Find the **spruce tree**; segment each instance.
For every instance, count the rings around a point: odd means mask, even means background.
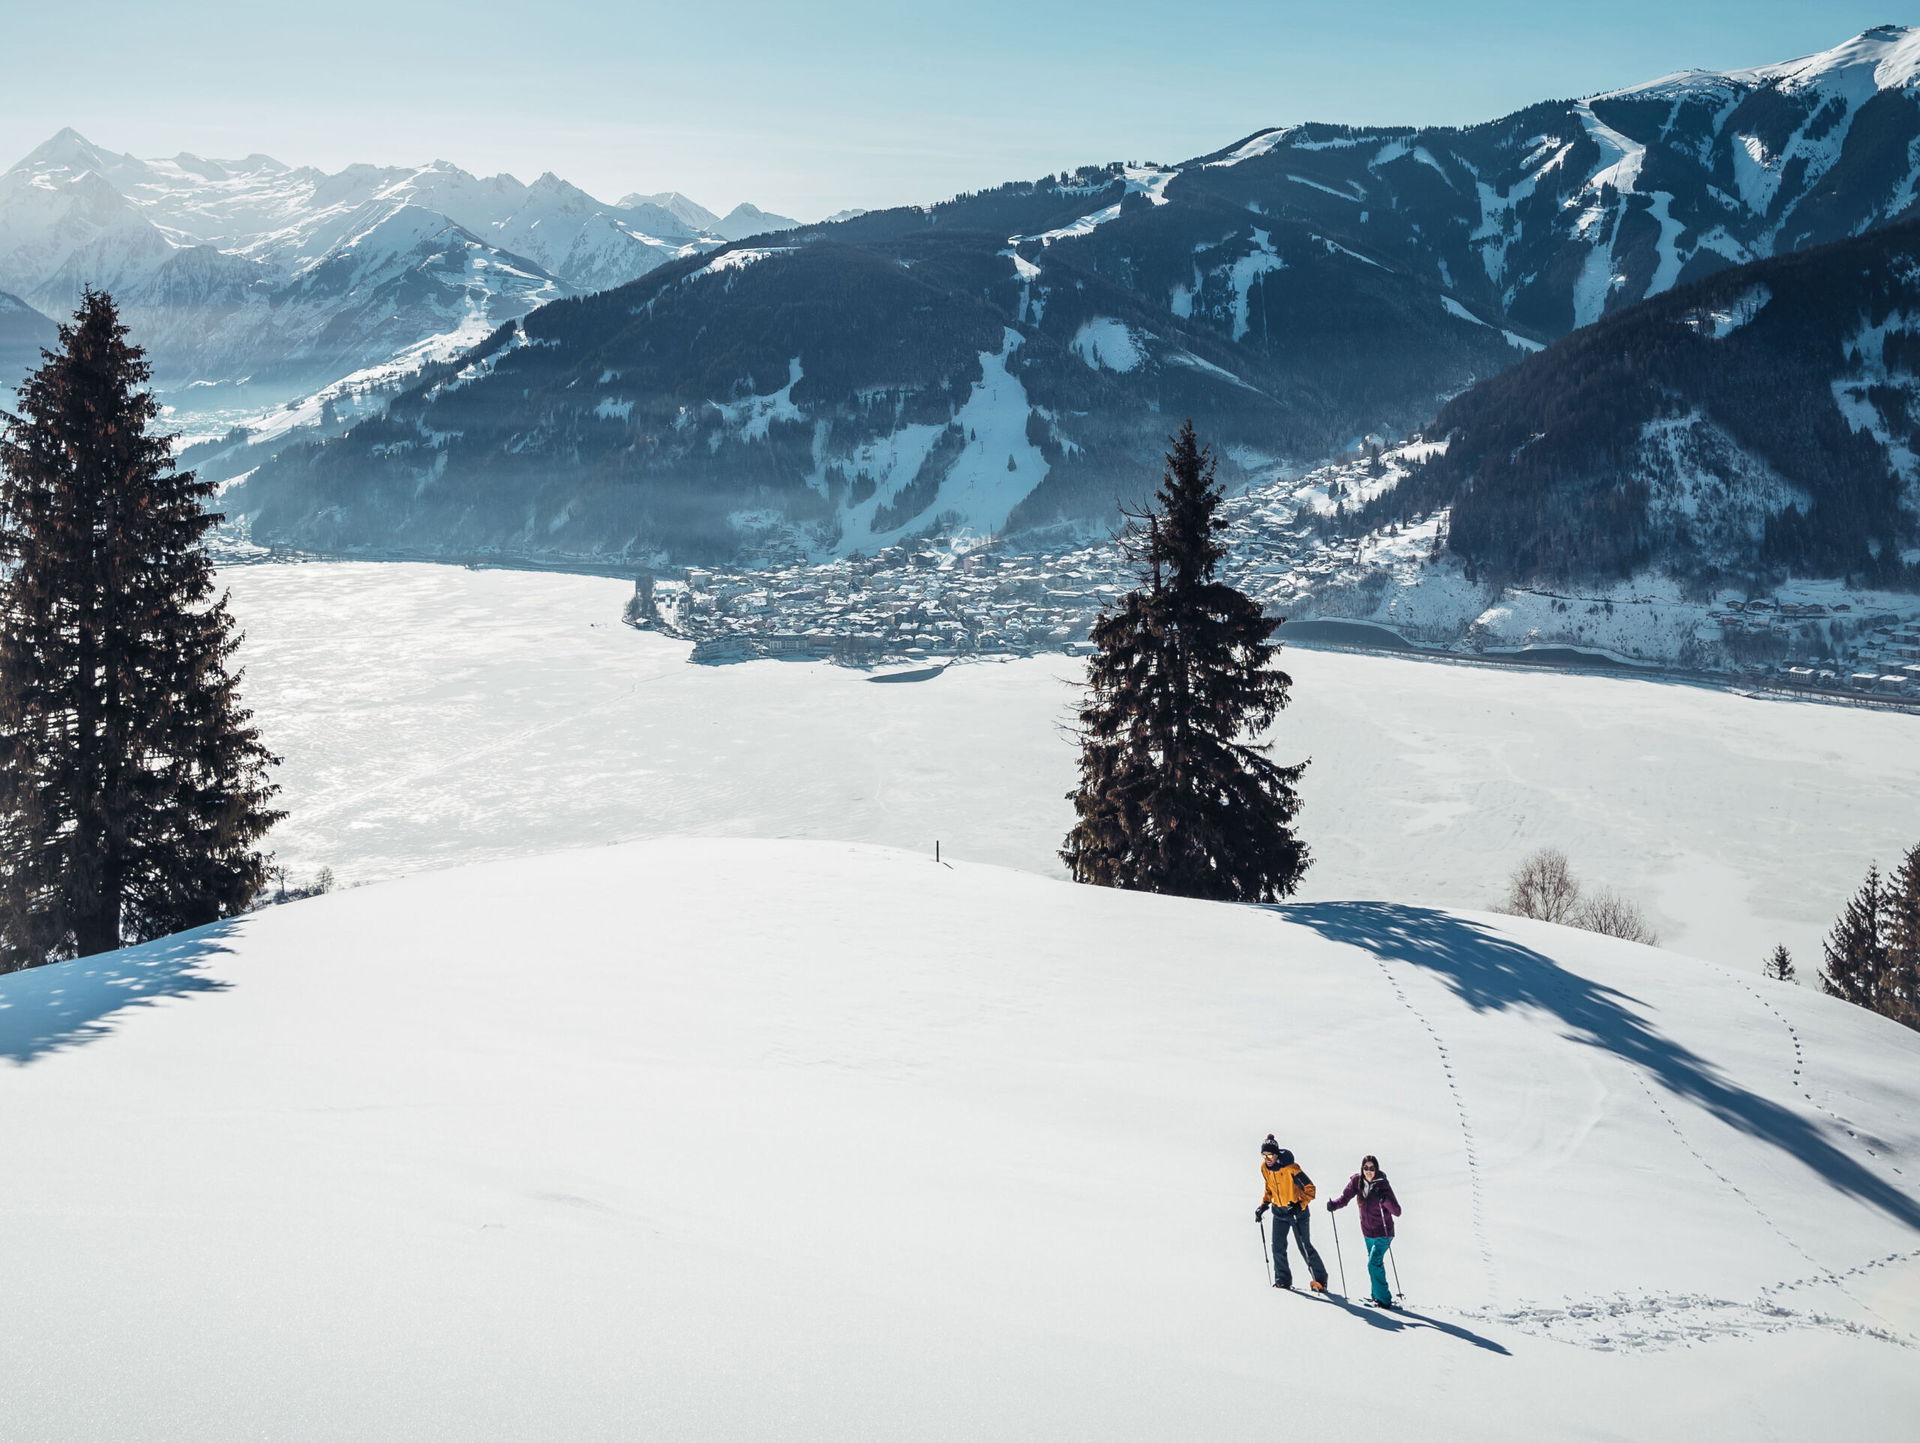
[[[1790,982],[1796,979],[1796,969],[1788,949],[1782,944],[1778,944],[1769,956],[1763,969],[1763,975],[1771,979]]]
[[[1860,890],[1849,902],[1823,945],[1824,967],[1819,980],[1825,993],[1873,1010],[1881,1011],[1885,998],[1886,949],[1885,930],[1887,908],[1886,888],[1876,865],[1872,865]]]
[[[1886,881],[1885,968],[1886,1014],[1920,1030],[1920,843],[1907,851],[1900,866]]]
[[[1060,854],[1076,881],[1224,901],[1269,901],[1292,894],[1309,863],[1309,851],[1291,829],[1300,804],[1295,787],[1307,763],[1280,767],[1257,739],[1289,701],[1290,678],[1272,665],[1280,647],[1271,639],[1282,620],[1265,616],[1256,602],[1218,578],[1225,555],[1213,456],[1187,422],[1173,441],[1154,506],[1136,516],[1129,545],[1140,583],[1094,624],[1087,696],[1078,714],[1081,747],[1080,784],[1071,797],[1079,817]]]
[[[240,641],[223,595],[216,598],[203,537],[219,519],[201,506],[214,487],[172,467],[171,438],[152,432],[159,408],[144,386],[150,371],[106,294],[89,290],[57,346],[18,391],[18,414],[0,413],[0,972],[103,951],[242,911],[266,881],[267,861],[254,845],[282,814],[269,808],[271,756],[251,725],[229,663]]]

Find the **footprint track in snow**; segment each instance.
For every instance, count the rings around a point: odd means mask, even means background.
[[[1439,1058],[1444,1078],[1459,1120],[1469,1175],[1471,1214],[1475,1240],[1485,1268],[1489,1296],[1497,1296],[1494,1256],[1486,1233],[1482,1185],[1476,1143],[1470,1119],[1461,1096],[1450,1050],[1425,1015],[1414,1004],[1384,959],[1376,955],[1374,961],[1397,999],[1425,1031]]]
[[[1501,1310],[1480,1310],[1464,1314],[1477,1321],[1495,1323],[1567,1344],[1607,1352],[1650,1352],[1721,1339],[1809,1329],[1873,1339],[1910,1350],[1916,1342],[1894,1331],[1817,1312],[1789,1309],[1764,1296],[1747,1304],[1700,1294],[1655,1294],[1570,1301],[1560,1306],[1530,1305]]]
[[[1796,1091],[1808,1104],[1839,1127],[1871,1157],[1878,1161],[1883,1161],[1877,1149],[1841,1116],[1813,1097],[1805,1077],[1805,1051],[1798,1029],[1745,977],[1727,968],[1728,975],[1747,991],[1786,1031],[1793,1049],[1792,1083]],[[1904,1171],[1890,1162],[1882,1162],[1891,1173],[1904,1178]]]
[[[1826,1270],[1748,1193],[1711,1162],[1692,1142],[1639,1069],[1631,1068],[1632,1073],[1651,1105],[1665,1122],[1681,1145],[1700,1167],[1716,1179],[1721,1185],[1747,1205],[1759,1220],[1785,1244],[1817,1269]]]
[[[1761,1298],[1826,1283],[1838,1284],[1843,1279],[1861,1277],[1892,1265],[1920,1260],[1920,1248],[1901,1252],[1890,1253],[1843,1270],[1824,1270],[1808,1276],[1771,1284],[1761,1290]]]
[[[1741,1199],[1770,1231],[1816,1270],[1803,1279],[1764,1286],[1753,1304],[1745,1305],[1752,1311],[1764,1313],[1779,1309],[1770,1299],[1776,1294],[1790,1289],[1826,1283],[1835,1287],[1857,1307],[1880,1322],[1879,1328],[1844,1323],[1844,1320],[1822,1319],[1822,1324],[1831,1323],[1907,1347],[1916,1346],[1912,1339],[1896,1330],[1890,1322],[1848,1289],[1845,1281],[1872,1266],[1882,1266],[1907,1255],[1893,1254],[1874,1263],[1840,1271],[1823,1265],[1798,1243],[1753,1197],[1719,1169],[1696,1148],[1644,1076],[1635,1068],[1634,1073],[1649,1101],[1687,1151],[1703,1169],[1717,1179],[1730,1192]],[[1714,1306],[1737,1307],[1742,1305],[1718,1303]]]

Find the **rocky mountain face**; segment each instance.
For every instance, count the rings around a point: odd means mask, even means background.
[[[1719,270],[1854,234],[1913,213],[1920,179],[1920,32],[1888,26],[1801,61],[1746,72],[1689,73],[1581,101],[1544,102],[1487,124],[1457,129],[1278,127],[1182,165],[1116,164],[809,227],[669,264],[617,291],[556,304],[515,323],[345,437],[261,468],[235,498],[263,538],[321,547],[551,556],[734,559],[777,551],[850,554],[939,527],[1028,531],[1102,523],[1153,483],[1162,436],[1186,415],[1222,448],[1229,481],[1276,475],[1367,435],[1423,426],[1442,402],[1573,329]]]
[[[86,285],[110,289],[154,363],[156,384],[181,414],[273,406],[353,377],[374,385],[458,353],[538,304],[625,283],[664,263],[725,243],[715,217],[681,198],[680,211],[642,198],[607,205],[548,172],[527,185],[508,175],[478,177],[442,161],[415,168],[357,165],[329,174],[257,156],[215,161],[186,154],[154,161],[108,151],[65,129],[0,176],[0,286],[46,314],[64,315]]]
[[[1433,429],[1446,448],[1358,512],[1359,528],[1372,531],[1446,514],[1448,549],[1489,579],[1509,584],[1594,583],[1658,570],[1699,590],[1732,582],[1770,585],[1787,576],[1835,577],[1884,588],[1920,590],[1920,221],[1908,221],[1807,251],[1748,263],[1614,313],[1449,403]]]

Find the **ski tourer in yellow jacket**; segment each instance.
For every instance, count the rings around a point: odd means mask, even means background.
[[[1265,1205],[1278,1209],[1291,1208],[1304,1208],[1316,1198],[1317,1190],[1313,1183],[1291,1159],[1291,1155],[1283,1151],[1279,1156],[1269,1155],[1263,1158],[1261,1173],[1265,1190]],[[1288,1161],[1278,1165],[1279,1157],[1287,1157]]]
[[[1287,1246],[1291,1238],[1306,1262],[1314,1292],[1326,1292],[1327,1274],[1323,1261],[1311,1241],[1309,1205],[1316,1195],[1315,1186],[1296,1163],[1290,1151],[1280,1148],[1270,1133],[1261,1146],[1263,1197],[1255,1212],[1256,1222],[1272,1211],[1272,1245],[1273,1286],[1282,1289],[1291,1288],[1292,1278]]]

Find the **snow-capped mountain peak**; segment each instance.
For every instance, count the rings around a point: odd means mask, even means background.
[[[445,216],[417,205],[403,204],[391,209],[371,204],[361,212],[362,223],[353,228],[329,254],[358,252],[364,255],[389,255],[410,251],[429,241],[446,235],[476,242],[478,238]]]
[[[1774,83],[1787,90],[1820,87],[1884,90],[1912,88],[1920,79],[1920,26],[1884,25],[1867,30],[1834,48],[1802,58],[1735,74],[1759,84]]]
[[[691,220],[656,205],[606,204],[549,169],[530,184],[504,173],[481,177],[442,157],[414,167],[354,163],[331,173],[284,163],[257,151],[238,160],[182,152],[153,161],[107,150],[69,127],[60,130],[0,175],[0,287],[47,314],[62,314],[85,284],[113,289],[153,360],[162,390],[194,383],[180,398],[201,405],[226,394],[225,379],[248,377],[263,406],[448,348],[448,337],[514,317],[543,300],[618,286],[688,252],[723,245],[710,213],[672,192],[669,197]],[[390,279],[403,272],[412,278],[385,299],[397,311],[376,325],[363,314],[369,273]],[[748,207],[747,229],[759,231],[780,220]],[[331,332],[318,319],[334,307],[342,323]],[[263,377],[280,377],[269,395]]]
[[[764,211],[750,203],[742,203],[720,219],[713,229],[730,241],[742,240],[751,236],[793,229],[800,223],[793,219]]]
[[[90,170],[103,174],[125,173],[130,169],[145,169],[145,164],[129,154],[115,154],[93,144],[72,127],[64,127],[16,163],[10,170],[39,172],[58,171],[81,172]]]
[[[668,213],[696,231],[712,231],[720,221],[719,215],[678,192],[671,191],[653,194],[630,193],[618,202],[620,209],[651,207]]]

